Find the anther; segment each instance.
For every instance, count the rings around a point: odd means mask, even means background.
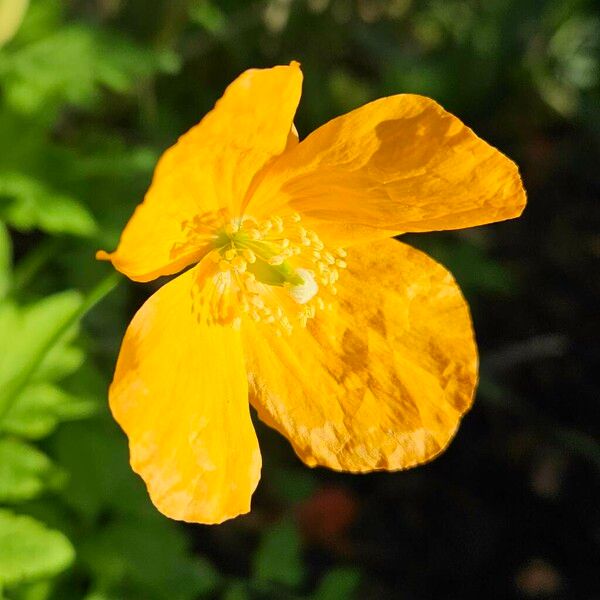
[[[324,252],[323,255],[323,257],[328,264],[331,265],[335,264],[336,260],[334,256],[329,252]]]
[[[246,271],[247,265],[246,261],[243,257],[239,256],[237,256],[232,260],[232,264],[236,271],[242,273]]]
[[[254,296],[251,298],[251,302],[256,308],[260,309],[264,308],[264,301],[258,296]]]
[[[273,225],[274,230],[278,233],[281,233],[283,230],[283,220],[280,216],[275,216],[271,218]]]
[[[256,257],[255,253],[251,250],[246,248],[247,249],[243,249],[242,254],[246,261],[251,264],[255,263],[256,259]]]

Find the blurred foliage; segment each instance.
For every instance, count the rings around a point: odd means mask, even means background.
[[[0,596],[13,600],[152,600],[284,598],[323,600],[361,598],[596,598],[600,593],[597,568],[599,515],[598,387],[592,383],[598,361],[598,279],[593,270],[599,256],[600,20],[597,3],[585,0],[103,0],[0,0]],[[297,122],[301,137],[331,117],[382,95],[404,92],[429,94],[521,164],[531,206],[520,221],[461,232],[409,237],[453,271],[471,304],[482,351],[482,380],[478,402],[446,456],[414,472],[351,477],[302,467],[284,440],[259,425],[265,465],[252,514],[213,529],[170,522],[151,507],[142,484],[128,467],[126,443],[106,408],[106,392],[122,334],[133,312],[158,285],[119,285],[107,266],[93,261],[96,248],[113,248],[124,223],[142,197],[158,155],[210,108],[227,84],[244,68],[301,60],[306,82]]]

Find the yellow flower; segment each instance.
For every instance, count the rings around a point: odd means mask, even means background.
[[[249,511],[251,496],[260,478],[261,456],[250,416],[248,399],[262,420],[286,436],[303,462],[351,472],[406,469],[432,459],[448,445],[472,399],[477,377],[477,351],[468,308],[450,273],[423,253],[390,238],[401,233],[463,228],[519,216],[526,198],[516,165],[429,98],[403,94],[377,100],[325,124],[300,143],[293,122],[301,91],[302,76],[298,63],[245,72],[230,85],[216,107],[161,157],[147,194],[128,223],[115,253],[98,253],[134,281],[147,281],[192,267],[162,287],[138,310],[125,335],[109,395],[112,413],[129,437],[132,468],[144,479],[154,504],[169,518],[214,524]]]

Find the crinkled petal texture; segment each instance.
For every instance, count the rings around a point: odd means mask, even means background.
[[[230,218],[238,216],[253,179],[272,159],[297,142],[293,129],[293,119],[301,94],[302,75],[298,63],[262,70],[252,69],[245,72],[233,82],[211,112],[197,125],[180,138],[176,144],[165,152],[158,164],[149,190],[124,230],[117,250],[111,254],[100,252],[98,257],[111,260],[116,268],[135,281],[146,281],[176,272],[198,260],[205,253],[209,237]]]
[[[239,332],[229,327],[200,325],[191,297],[203,291],[197,290],[197,266],[165,285],[150,298],[136,314],[125,335],[110,392],[110,404],[114,417],[128,435],[132,468],[145,479],[153,504],[168,517],[192,522],[217,523],[249,511],[251,496],[259,480],[261,460],[258,444],[249,413],[247,381]]]
[[[377,100],[329,122],[315,131],[297,146],[277,159],[253,194],[248,213],[276,214],[286,207],[302,214],[304,220],[317,230],[323,239],[335,239],[341,246],[401,233],[464,228],[516,217],[521,213],[526,201],[517,167],[511,160],[476,136],[474,132],[432,100],[418,95],[398,95]]]
[[[446,447],[456,431],[462,414],[470,407],[477,378],[477,354],[468,307],[451,275],[441,266],[421,252],[394,240],[385,240],[352,248],[347,259],[348,268],[339,279],[338,305],[309,321],[306,329],[296,329],[291,336],[277,337],[268,326],[257,325],[244,330],[244,346],[251,385],[251,399],[261,419],[288,437],[299,456],[309,465],[322,465],[338,470],[358,472],[404,469],[432,459]]]

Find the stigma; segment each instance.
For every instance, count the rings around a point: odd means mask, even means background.
[[[331,307],[340,273],[345,267],[346,251],[341,248],[329,250],[315,232],[303,226],[300,215],[294,213],[260,220],[247,216],[231,220],[215,232],[207,262],[198,285],[202,292],[197,295],[203,309],[197,312],[210,323],[228,324],[238,329],[245,318],[274,326],[277,334],[289,334],[297,327],[304,327],[318,312]]]

